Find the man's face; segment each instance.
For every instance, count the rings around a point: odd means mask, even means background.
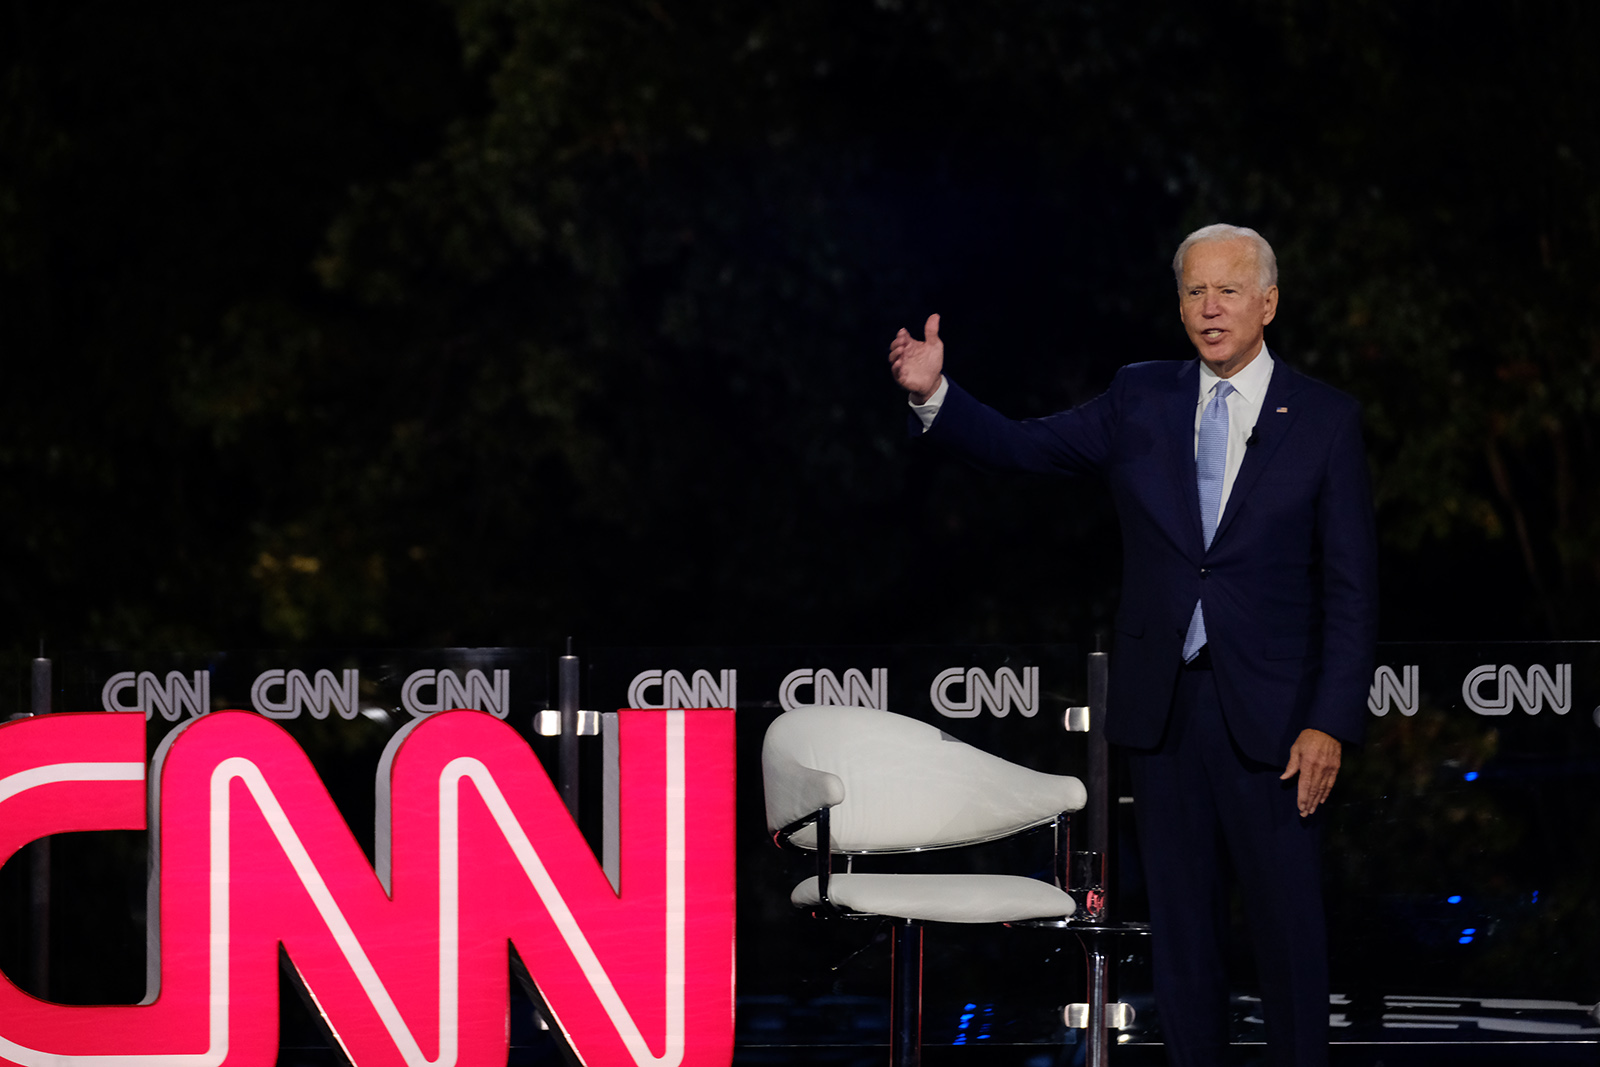
[[[1254,245],[1245,237],[1230,240],[1206,242],[1191,247],[1185,255],[1180,292],[1180,314],[1189,338],[1206,364],[1220,377],[1230,377],[1253,359],[1261,347],[1265,327],[1275,316],[1278,288],[1261,289]]]

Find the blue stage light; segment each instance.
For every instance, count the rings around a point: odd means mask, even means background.
[[[1472,936],[1463,936],[1458,939],[1458,943],[1464,945],[1470,944],[1474,940]]]
[[[1450,895],[1447,899],[1447,903],[1454,904],[1460,903],[1462,900],[1462,896],[1458,894],[1454,895]]]
[[[1475,781],[1479,776],[1479,772],[1475,771],[1467,771],[1464,776],[1465,780],[1469,782]]]

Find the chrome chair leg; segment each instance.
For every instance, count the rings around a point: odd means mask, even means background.
[[[897,921],[894,926],[892,953],[891,1034],[891,1067],[920,1067],[923,927],[921,923],[910,921]]]
[[[1086,1028],[1087,1049],[1086,1053],[1086,1067],[1107,1067],[1109,1048],[1107,1040],[1106,1000],[1109,992],[1108,971],[1108,959],[1105,945],[1100,937],[1091,936],[1086,946],[1087,966],[1088,1024]]]

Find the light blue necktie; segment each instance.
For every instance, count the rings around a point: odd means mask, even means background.
[[[1205,548],[1211,547],[1217,526],[1225,474],[1229,426],[1227,396],[1235,390],[1227,381],[1220,381],[1213,388],[1213,397],[1201,415],[1196,456],[1198,494]],[[1207,641],[1201,603],[1197,599],[1184,641],[1183,658],[1185,662],[1192,661]]]

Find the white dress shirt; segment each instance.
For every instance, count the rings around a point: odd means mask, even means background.
[[[1264,343],[1256,357],[1227,380],[1235,389],[1225,399],[1229,415],[1229,427],[1223,486],[1218,508],[1218,521],[1224,511],[1246,451],[1246,443],[1254,432],[1273,371],[1274,362]],[[1205,405],[1211,400],[1214,387],[1222,380],[1203,360],[1200,365],[1199,384],[1194,418],[1195,450],[1197,455],[1201,419]]]
[[[1235,390],[1225,398],[1229,413],[1229,430],[1223,486],[1219,504],[1218,520],[1224,510],[1244,457],[1248,441],[1257,424],[1273,370],[1274,362],[1264,343],[1254,359],[1227,380]],[[1195,448],[1197,454],[1200,422],[1205,405],[1210,401],[1214,388],[1222,379],[1202,360],[1199,370],[1199,381],[1194,418]],[[941,381],[926,403],[918,404],[907,398],[911,408],[921,422],[924,432],[932,425],[948,392],[948,380],[941,375]]]
[[[908,402],[920,421],[925,433],[931,426],[948,392],[948,379],[941,375],[940,383],[924,404],[916,404],[908,395]]]

